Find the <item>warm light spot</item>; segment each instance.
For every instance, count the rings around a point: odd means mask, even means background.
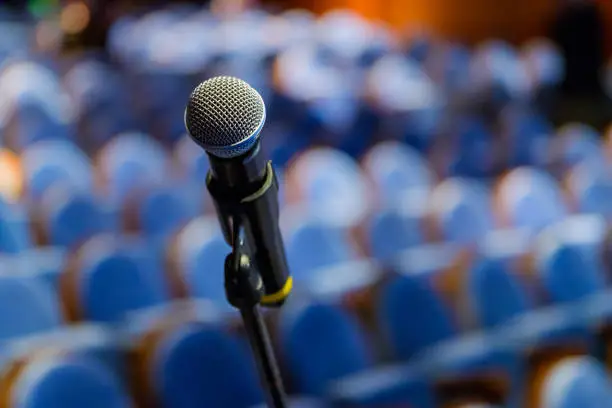
[[[78,2],[76,3],[72,3],[68,5],[62,10],[60,18],[60,25],[65,32],[69,34],[76,34],[84,30],[88,25],[90,21],[90,9],[83,3]]]
[[[60,45],[62,37],[61,31],[57,23],[51,20],[43,20],[37,25],[35,35],[36,43],[39,49],[44,50],[49,50],[56,49]]]
[[[21,195],[23,189],[24,177],[19,157],[9,150],[4,149],[0,149],[0,173],[3,177],[0,177],[0,196],[4,199],[11,202],[17,201]]]

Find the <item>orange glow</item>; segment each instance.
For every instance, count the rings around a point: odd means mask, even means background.
[[[78,2],[76,3],[72,3],[68,5],[62,10],[60,18],[60,25],[63,31],[69,34],[76,34],[84,30],[88,26],[91,17],[89,8],[83,3]]]
[[[0,178],[0,196],[11,203],[19,199],[23,191],[24,177],[19,157],[12,152],[6,149],[0,149],[0,174],[3,174]]]

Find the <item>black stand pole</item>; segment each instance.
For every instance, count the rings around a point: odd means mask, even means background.
[[[264,289],[262,279],[252,264],[250,259],[245,250],[242,227],[235,223],[233,233],[233,251],[226,257],[225,266],[225,288],[227,298],[230,304],[239,309],[244,323],[245,330],[254,353],[258,369],[265,389],[267,393],[267,400],[269,408],[287,408],[286,398],[278,366],[272,348],[267,328],[258,305],[264,293]]]

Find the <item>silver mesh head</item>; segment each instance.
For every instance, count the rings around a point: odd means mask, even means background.
[[[259,93],[247,83],[237,78],[226,76],[221,76],[204,81],[191,93],[185,113],[185,122],[187,130],[193,140],[200,145],[209,153],[219,157],[229,158],[238,156],[249,150],[258,140],[260,131],[265,119],[265,106]]]

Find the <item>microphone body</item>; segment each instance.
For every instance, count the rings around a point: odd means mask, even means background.
[[[265,120],[265,107],[258,93],[244,82],[231,77],[218,77],[204,82],[193,92],[185,114],[186,127],[192,139],[206,150],[210,163],[210,168],[206,179],[207,188],[213,200],[224,236],[231,246],[238,237],[233,237],[234,225],[238,222],[243,228],[246,248],[263,282],[265,294],[260,302],[263,306],[277,307],[283,304],[292,289],[292,284],[279,223],[278,182],[271,162],[265,158],[260,148],[259,136]]]
[[[266,161],[261,153],[259,142],[254,148],[242,156],[231,159],[223,159],[209,154],[210,168],[207,179],[207,188],[213,199],[226,241],[231,244],[236,237],[232,237],[232,224],[237,221],[242,223],[246,236],[245,242],[264,284],[265,294],[260,303],[266,306],[281,306],[290,291],[292,285],[281,233],[279,226],[278,181],[270,161]]]

